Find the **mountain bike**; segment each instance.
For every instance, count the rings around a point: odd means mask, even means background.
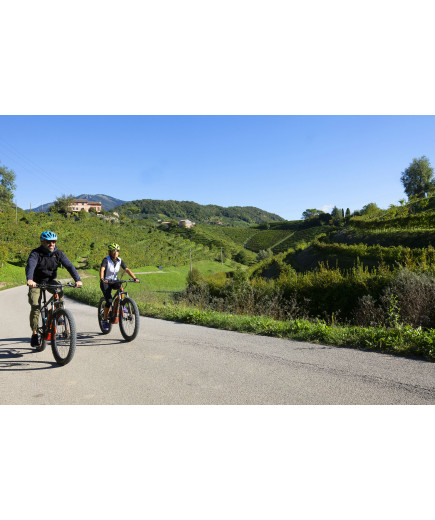
[[[104,317],[105,297],[101,298],[98,305],[98,321],[100,329],[103,334],[107,334],[111,332],[113,324],[119,323],[120,330],[122,335],[126,341],[131,341],[135,339],[139,331],[140,319],[137,305],[133,299],[128,296],[128,292],[124,291],[124,284],[129,283],[136,283],[132,279],[122,281],[120,280],[109,282],[109,286],[117,289],[107,317],[108,325],[108,330],[104,329],[102,324]]]
[[[42,289],[41,294],[40,313],[37,332],[38,334],[38,345],[35,350],[39,352],[45,350],[47,341],[51,342],[52,351],[55,359],[58,364],[63,366],[70,362],[75,352],[77,335],[75,322],[72,313],[68,310],[64,308],[64,303],[60,301],[61,288],[66,287],[76,287],[73,283],[51,285],[47,284],[39,284],[35,287]],[[46,289],[54,289],[54,294],[47,302]]]

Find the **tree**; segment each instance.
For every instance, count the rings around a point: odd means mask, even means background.
[[[243,264],[248,265],[249,261],[250,261],[248,253],[244,250],[240,250],[234,257],[234,260],[239,263]]]
[[[376,203],[368,203],[361,209],[360,214],[369,217],[376,217],[380,215],[381,211],[381,210],[377,205]]]
[[[66,196],[64,193],[61,197],[57,197],[55,202],[53,204],[49,209],[50,212],[60,213],[61,214],[65,214],[71,211],[69,207],[73,204],[74,200],[74,196],[70,195]]]
[[[350,209],[348,208],[346,209],[345,218],[350,218],[351,214]]]
[[[302,217],[304,220],[308,220],[312,218],[320,215],[324,213],[323,211],[316,209],[307,209],[303,212]]]
[[[188,285],[195,286],[200,285],[201,282],[203,282],[203,277],[199,271],[196,267],[193,267],[189,272],[187,276],[187,281]]]
[[[5,166],[0,165],[0,203],[13,203],[13,193],[16,188],[15,181],[16,175],[14,171],[9,169]]]
[[[256,258],[257,262],[263,261],[264,260],[272,256],[273,256],[273,251],[272,253],[271,249],[267,249],[269,250],[260,250],[258,253]]]
[[[402,173],[401,180],[408,198],[412,196],[416,196],[419,198],[424,198],[433,186],[432,177],[433,179],[433,169],[430,165],[429,159],[425,156],[423,156],[418,159],[414,158],[412,162]]]
[[[335,225],[339,225],[343,219],[343,211],[342,209],[338,209],[335,205],[331,212],[331,220],[334,226]]]

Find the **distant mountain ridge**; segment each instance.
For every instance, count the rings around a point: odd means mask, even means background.
[[[115,207],[125,203],[126,201],[102,194],[94,194],[96,195],[88,194],[82,194],[73,197],[77,199],[84,199],[90,201],[98,201],[102,203],[102,209],[106,211],[110,211]],[[31,210],[34,212],[48,212],[51,205],[53,205],[54,201],[43,204]]]
[[[243,225],[258,224],[269,222],[280,222],[285,220],[278,215],[250,206],[237,206],[225,207],[214,205],[203,205],[190,201],[159,200],[149,199],[142,199],[124,203],[115,209],[119,213],[132,218],[152,220],[172,220],[189,219],[197,223],[219,223],[232,225],[237,224]]]

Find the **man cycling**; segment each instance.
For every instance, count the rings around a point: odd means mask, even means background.
[[[117,281],[117,276],[120,268],[124,269],[127,273],[136,282],[140,281],[126,265],[119,255],[120,246],[116,243],[111,243],[108,247],[108,256],[103,259],[100,269],[100,287],[105,299],[104,315],[103,317],[102,326],[104,330],[109,330],[109,324],[107,320],[108,315],[112,302],[112,288],[109,282]]]
[[[38,346],[38,337],[37,332],[40,309],[41,289],[36,287],[37,284],[45,283],[55,285],[59,283],[55,279],[57,276],[57,268],[61,266],[65,267],[75,282],[76,287],[81,287],[82,285],[79,274],[73,265],[63,252],[56,247],[57,235],[51,231],[44,231],[40,237],[41,245],[36,249],[32,250],[27,260],[26,271],[27,286],[29,287],[28,300],[31,306],[30,315],[30,324],[32,331],[31,346]],[[50,293],[54,293],[54,289],[47,289]],[[60,295],[61,302],[63,298],[63,292]]]

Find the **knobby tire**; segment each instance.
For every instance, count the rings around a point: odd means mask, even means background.
[[[126,341],[131,341],[135,339],[139,331],[140,318],[138,308],[134,300],[130,298],[126,298],[120,302],[121,307],[120,310],[119,322],[120,330],[122,335]],[[123,309],[126,309],[125,313]]]
[[[51,333],[51,344],[54,357],[57,363],[63,366],[70,362],[74,355],[76,347],[76,339],[77,335],[75,322],[72,314],[69,310],[63,309],[59,309],[55,311]]]

